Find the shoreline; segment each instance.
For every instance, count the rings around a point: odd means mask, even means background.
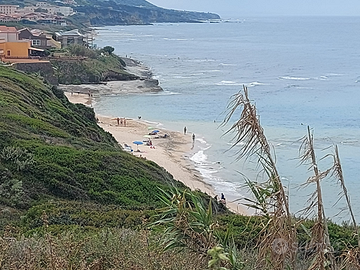
[[[145,158],[154,162],[168,171],[177,180],[181,182],[192,190],[199,190],[213,197],[220,194],[216,194],[213,187],[205,181],[190,159],[191,155],[195,153],[192,147],[192,139],[190,134],[183,134],[179,132],[163,129],[149,123],[143,120],[128,118],[121,116],[105,116],[96,114],[97,119],[99,120],[98,125],[106,131],[112,134],[114,137],[123,148],[125,144],[132,147],[133,151],[132,154],[141,158]],[[73,103],[80,103],[88,106],[92,106],[92,97],[87,94],[79,93],[75,94],[67,92],[64,92],[69,101]],[[152,136],[151,140],[153,144],[154,148],[144,144],[140,145],[136,145],[131,142],[136,141],[143,141],[147,139],[150,126],[159,130],[159,138],[154,138],[157,136]],[[250,215],[245,207],[235,202],[227,202],[226,205],[229,210],[237,214],[246,215]],[[117,123],[116,117],[126,118],[126,125]],[[169,134],[168,138],[160,138],[165,134]]]

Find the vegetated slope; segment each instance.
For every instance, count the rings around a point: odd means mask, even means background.
[[[66,52],[60,57],[54,57],[50,58],[51,65],[54,67],[54,74],[60,84],[70,84],[93,83],[97,83],[102,81],[119,80],[135,80],[140,78],[133,74],[128,73],[125,69],[126,64],[120,57],[113,53],[108,53],[103,49],[91,49],[78,45],[73,45],[63,49]]]
[[[72,7],[77,14],[67,17],[68,25],[79,27],[88,27],[96,25],[118,25],[141,24],[146,24],[168,22],[200,22],[210,20],[215,20],[220,19],[220,16],[216,14],[207,12],[198,12],[167,9],[158,7],[144,0],[77,0],[75,4],[66,5]],[[22,7],[25,5],[35,5],[37,1],[33,0],[22,1],[18,0],[1,0],[2,4],[16,4]],[[46,2],[53,5],[65,5],[59,3],[59,1],[52,0]],[[39,27],[44,27],[40,25]]]
[[[69,200],[90,201],[103,204],[114,204],[130,208],[150,208],[160,205],[157,197],[158,187],[166,189],[170,183],[174,183],[172,176],[155,163],[137,158],[123,151],[111,135],[98,127],[93,110],[83,105],[69,103],[63,92],[54,87],[46,85],[38,78],[28,76],[9,67],[0,67],[0,204],[21,208],[26,208],[35,202],[52,198]],[[175,185],[182,186],[177,181]]]
[[[79,13],[71,17],[74,19],[88,25],[117,25],[140,24],[162,23],[166,23],[170,22],[174,23],[181,22],[197,22],[220,19],[218,15],[211,13],[197,12],[173,10],[160,8],[151,8],[131,6],[118,4],[114,2],[102,2],[101,6],[93,5],[87,5],[79,6],[74,9]]]

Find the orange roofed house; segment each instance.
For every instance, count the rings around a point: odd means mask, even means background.
[[[0,26],[0,57],[1,61],[11,61],[11,59],[27,59],[34,54],[41,52],[43,52],[43,50],[31,47],[31,40],[19,40],[19,33],[15,27]]]

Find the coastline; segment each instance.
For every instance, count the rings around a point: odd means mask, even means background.
[[[154,125],[143,120],[127,118],[123,116],[110,116],[96,115],[98,120],[98,125],[106,131],[112,134],[119,144],[124,148],[124,144],[131,146],[133,150],[132,154],[140,158],[144,158],[153,161],[173,175],[174,179],[180,181],[192,190],[199,190],[213,197],[216,195],[214,189],[210,184],[206,183],[189,158],[195,153],[192,149],[192,140],[191,135],[159,128]],[[88,106],[92,106],[92,97],[87,94],[79,93],[75,94],[68,92],[64,92],[70,102],[75,103],[80,103]],[[136,145],[131,142],[136,141],[143,141],[147,139],[144,135],[148,135],[150,126],[160,131],[157,139],[153,135],[151,139],[154,149],[144,144],[140,145]],[[250,215],[245,207],[235,202],[227,202],[227,208],[234,213],[244,215]],[[116,117],[121,117],[126,119],[126,125],[117,124]],[[165,134],[169,134],[168,138],[160,138]],[[134,87],[136,87],[136,82],[134,82]]]

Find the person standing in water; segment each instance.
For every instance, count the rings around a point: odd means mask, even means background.
[[[187,130],[186,125],[184,128],[184,136],[186,134]]]

